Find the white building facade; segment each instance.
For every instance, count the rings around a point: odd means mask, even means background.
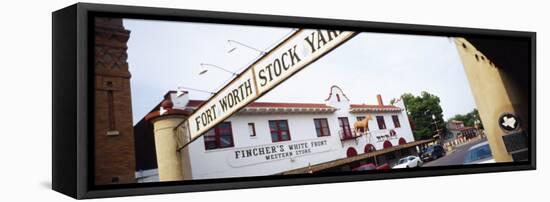
[[[380,94],[376,105],[351,104],[350,100],[338,86],[332,86],[328,97],[324,103],[278,103],[256,102],[252,103],[187,146],[190,155],[181,157],[190,159],[190,171],[193,179],[202,179],[253,176],[271,175],[358,155],[365,153],[415,141],[411,130],[404,103],[398,99],[393,105],[384,105]],[[175,107],[180,106],[194,111],[203,101],[191,100],[186,95],[175,100]],[[368,122],[368,127],[355,123],[366,118]]]

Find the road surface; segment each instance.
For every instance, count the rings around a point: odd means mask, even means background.
[[[472,142],[467,143],[463,145],[456,147],[454,152],[450,153],[449,153],[445,156],[435,160],[433,161],[423,163],[423,167],[439,166],[456,165],[462,165],[466,154],[468,149],[476,144],[487,140],[485,139],[480,139],[476,140],[472,140]]]

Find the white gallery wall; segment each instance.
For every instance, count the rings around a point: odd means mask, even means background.
[[[135,1],[124,0],[120,1],[89,1],[96,3],[115,3],[132,5],[284,15],[332,18],[434,25],[532,31],[537,31],[537,86],[537,121],[538,125],[537,138],[537,171],[531,171],[390,180],[253,189],[117,198],[106,200],[113,201],[217,201],[221,199],[231,201],[424,201],[523,201],[527,198],[536,198],[542,201],[549,198],[548,191],[550,175],[548,136],[550,129],[545,126],[550,119],[546,116],[550,111],[546,103],[550,103],[549,92],[550,40],[549,7],[545,1],[477,1],[473,0],[443,1],[434,0],[424,1],[308,1],[286,0],[249,1],[241,0],[224,1],[204,0],[175,1],[161,0],[156,1],[146,0]],[[50,190],[51,178],[51,12],[74,3],[75,1],[58,0],[52,1],[2,1],[0,15],[0,75],[1,109],[0,123],[1,129],[0,154],[1,160],[0,201],[70,201],[70,198]],[[430,189],[430,194],[419,192],[424,189]]]

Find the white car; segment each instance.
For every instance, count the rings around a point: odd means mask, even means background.
[[[469,149],[465,157],[464,164],[480,164],[491,163],[495,163],[495,161],[492,155],[491,150],[487,141],[486,141],[475,145],[470,148]]]
[[[420,167],[422,164],[423,163],[421,159],[417,156],[408,156],[403,158],[402,158],[399,160],[397,165],[393,166],[393,169],[400,168],[405,168]]]

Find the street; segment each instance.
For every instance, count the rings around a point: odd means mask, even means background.
[[[478,140],[473,140],[470,142],[459,146],[455,148],[454,152],[449,153],[449,151],[445,156],[440,158],[433,161],[425,162],[423,166],[426,167],[437,166],[458,165],[462,165],[466,154],[469,148],[480,142],[486,141],[486,139],[476,139]]]

